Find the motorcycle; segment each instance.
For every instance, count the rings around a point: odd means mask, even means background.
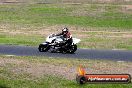
[[[49,35],[46,39],[46,42],[40,44],[38,48],[39,51],[41,52],[45,52],[49,51],[54,52],[66,53],[70,53],[73,54],[77,49],[77,42],[78,44],[81,40],[76,38],[72,38],[72,40],[73,40],[71,45],[66,46],[64,45],[65,43],[63,36],[57,36],[54,34]]]

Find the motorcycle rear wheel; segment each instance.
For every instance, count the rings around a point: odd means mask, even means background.
[[[77,49],[77,45],[74,45],[70,46],[68,53],[73,54]]]

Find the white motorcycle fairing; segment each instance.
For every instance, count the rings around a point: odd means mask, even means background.
[[[71,45],[67,47],[68,46],[64,47],[65,42],[64,39],[64,37],[62,36],[57,36],[54,34],[49,35],[46,39],[46,42],[40,44],[38,48],[40,52],[45,52],[49,50],[50,50],[50,51],[55,49],[59,49],[59,51],[67,53],[74,53],[77,49],[77,42],[78,44],[81,40],[76,38],[72,38],[73,40]]]
[[[76,44],[80,42],[81,40],[76,38],[72,38],[73,40],[73,44]]]

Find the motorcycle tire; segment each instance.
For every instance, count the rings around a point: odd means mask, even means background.
[[[45,45],[41,44],[40,44],[38,48],[39,51],[42,52],[47,52],[50,48],[48,44]]]
[[[78,76],[77,74],[76,79],[77,83],[81,84],[85,84],[86,82],[86,78],[83,76]]]
[[[74,45],[70,46],[68,53],[69,52],[71,54],[73,54],[77,49],[77,45]]]

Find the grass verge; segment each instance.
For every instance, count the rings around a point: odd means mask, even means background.
[[[78,59],[71,59],[61,58],[35,57],[29,57],[23,56],[25,57],[15,56],[7,56],[1,55],[0,58],[0,87],[3,88],[44,88],[42,87],[49,88],[79,88],[81,87],[86,88],[90,87],[91,88],[105,88],[106,86],[109,88],[131,88],[132,86],[132,84],[90,84],[80,85],[76,83],[75,78],[77,73],[77,69],[80,64],[84,66],[88,74],[89,73],[104,73],[108,74],[113,73],[127,73],[132,74],[131,69],[132,63],[130,62],[118,62],[103,60],[98,60],[82,59],[84,60]]]
[[[119,28],[120,30],[124,28],[127,29],[131,29],[132,27],[131,13],[131,9],[125,9],[125,7],[118,5],[109,5],[107,4],[103,5],[93,4],[87,5],[83,4],[79,5],[74,5],[62,4],[64,5],[58,4],[39,4],[41,5],[35,4],[28,4],[30,5],[21,4],[19,5],[1,5],[0,12],[1,10],[0,17],[0,23],[4,23],[15,24],[19,25],[20,24],[24,25],[28,24],[32,26],[36,26],[38,27],[44,25],[53,25],[60,24],[71,25],[75,25],[89,27],[112,27]],[[126,13],[123,12],[125,11]]]
[[[16,35],[10,35],[4,34],[0,34],[0,44],[4,44],[15,45],[23,45],[32,46],[36,46],[40,43],[44,41],[45,40],[41,37],[37,36],[30,36]]]
[[[40,81],[36,81],[38,82],[32,80],[32,81],[27,80],[23,80],[15,79],[17,80],[2,79],[0,81],[0,87],[3,88],[81,88],[79,87],[86,88],[106,88],[107,85],[107,88],[131,88],[132,86],[132,84],[90,84],[80,85],[78,84],[74,81],[67,80],[55,77],[48,76],[44,78],[39,80]]]

